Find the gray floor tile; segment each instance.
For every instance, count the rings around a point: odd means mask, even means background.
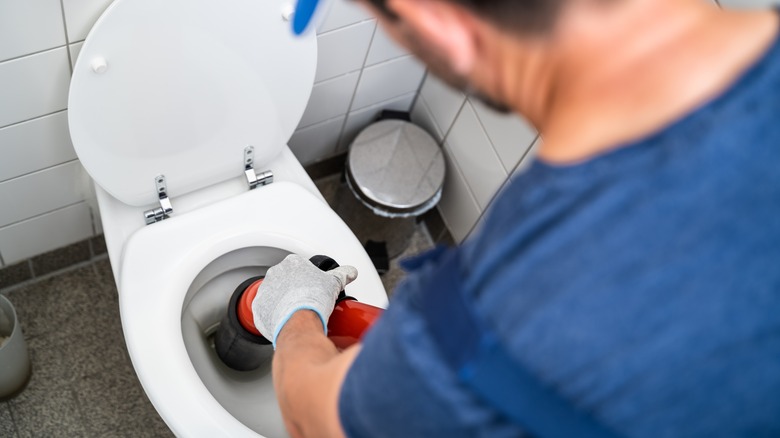
[[[2,268],[0,268],[0,289],[2,289],[22,282],[32,278],[32,274],[29,268],[29,261],[23,261],[23,262]]]
[[[18,436],[16,432],[16,428],[14,424],[10,409],[10,402],[0,402],[0,437],[7,438],[14,438]]]
[[[166,427],[145,395],[132,369],[120,369],[118,370],[109,370],[85,378],[75,387],[77,396],[89,433],[94,436],[125,436],[129,437],[148,436],[172,436],[171,432]]]
[[[87,266],[33,284],[8,293],[8,297],[15,305],[24,334],[29,339],[39,336],[66,333],[81,335],[93,329],[97,330],[95,318],[104,318],[111,314],[116,315],[117,305],[116,293],[108,288],[92,266]]]
[[[106,253],[107,251],[104,235],[101,234],[97,236],[90,239],[90,243],[92,250],[93,255],[98,255]]]
[[[116,285],[111,264],[109,259],[102,259],[104,260],[99,260],[94,263],[94,268],[103,284],[106,288],[110,288],[116,296],[117,294]]]
[[[66,387],[75,381],[76,375],[73,368],[65,356],[65,352],[71,347],[71,342],[64,340],[60,337],[55,338],[47,336],[38,336],[27,341],[32,370],[30,386],[41,388],[57,388]],[[68,343],[63,344],[63,341]]]
[[[328,203],[330,206],[334,205],[336,197],[336,193],[339,187],[341,176],[338,174],[330,176],[315,181],[315,184],[320,192]]]
[[[127,353],[119,317],[118,298],[109,262],[105,260],[14,291],[9,295],[18,311],[23,330],[28,341],[33,369],[31,380],[26,390],[10,402],[12,413],[18,420],[20,436],[116,436],[145,437],[172,436],[140,388]],[[38,424],[43,415],[48,415],[51,421]],[[55,429],[53,423],[62,423],[61,430]]]
[[[55,388],[49,387],[44,382],[31,380],[27,388],[15,398],[11,400],[11,411],[20,437],[78,437],[89,436],[80,413],[75,396],[70,386]]]

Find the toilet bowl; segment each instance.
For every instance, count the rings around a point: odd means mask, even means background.
[[[316,64],[315,36],[292,37],[286,14],[291,5],[282,0],[231,0],[223,3],[204,0],[116,0],[97,22],[85,42],[73,72],[69,100],[69,124],[74,147],[84,167],[93,178],[109,255],[119,293],[120,312],[127,349],[143,389],[168,426],[179,436],[287,436],[272,386],[270,362],[251,372],[234,371],[220,362],[213,348],[213,335],[234,289],[247,278],[260,275],[289,254],[327,254],[342,263],[357,266],[360,276],[345,291],[366,304],[385,307],[388,299],[374,267],[356,237],[329,207],[286,144],[305,108],[312,86]]]

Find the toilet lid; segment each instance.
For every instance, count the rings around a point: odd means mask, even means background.
[[[292,134],[305,108],[311,91],[316,65],[316,41],[313,35],[294,37],[283,14],[292,7],[291,0],[116,0],[93,27],[83,46],[73,72],[69,98],[69,125],[74,147],[84,167],[98,184],[121,202],[134,206],[143,206],[157,202],[155,179],[165,174],[169,196],[174,197],[244,174],[244,148],[254,146],[254,166],[259,170],[277,155]]]

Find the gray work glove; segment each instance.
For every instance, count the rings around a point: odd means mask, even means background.
[[[264,279],[252,304],[254,324],[264,337],[272,341],[275,349],[277,337],[282,328],[297,310],[311,310],[318,314],[323,324],[323,329],[327,334],[327,322],[334,308],[339,292],[357,277],[357,269],[351,266],[343,266],[327,271],[322,271],[307,259],[292,253],[279,264],[272,267],[268,270]]]

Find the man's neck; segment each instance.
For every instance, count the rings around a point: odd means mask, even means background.
[[[614,4],[609,11],[590,11],[603,14],[596,20],[576,10],[565,13],[552,41],[546,44],[555,50],[545,52],[541,43],[538,49],[529,50],[528,45],[517,51],[518,57],[507,56],[498,70],[503,76],[503,90],[495,90],[509,97],[512,109],[526,116],[540,131],[544,140],[538,156],[547,162],[562,165],[580,162],[657,131],[722,92],[761,56],[774,39],[778,29],[777,18],[772,12],[744,13],[726,12],[710,6],[699,0],[647,0]]]

